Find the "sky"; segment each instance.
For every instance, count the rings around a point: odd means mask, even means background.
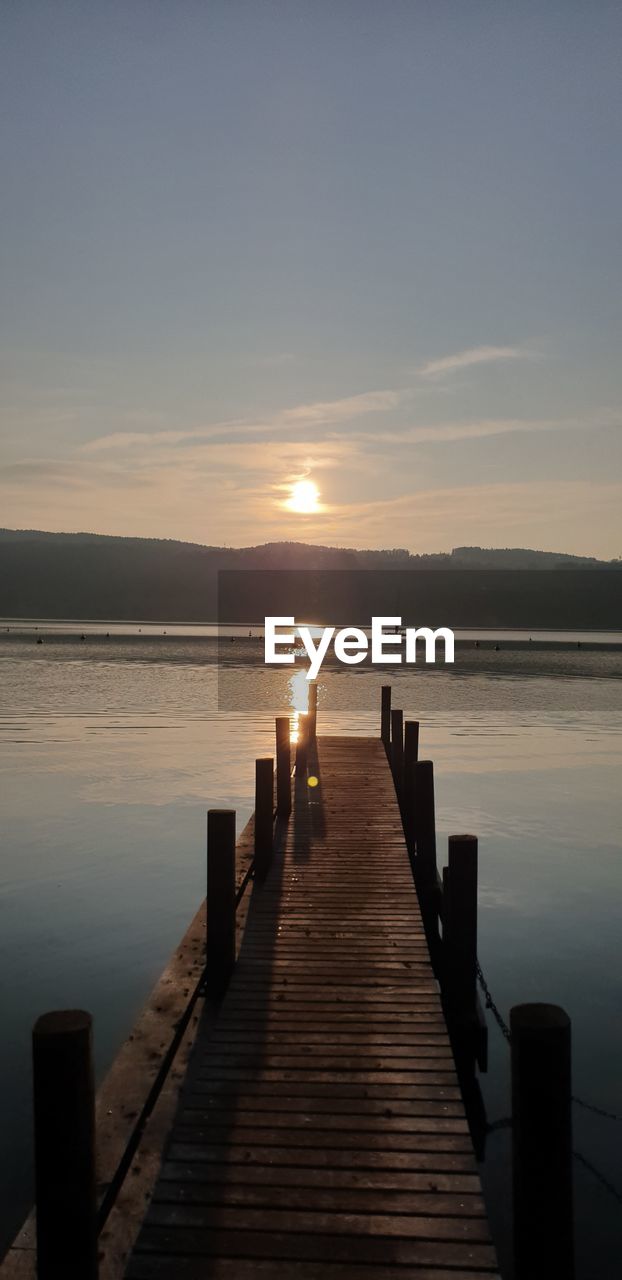
[[[621,160],[622,6],[579,0],[218,0],[0,0],[0,290],[0,524],[6,527],[125,534],[239,546],[283,539],[428,552],[464,545],[535,547],[611,558],[622,555]],[[311,512],[292,510],[292,486],[305,479],[317,488]]]

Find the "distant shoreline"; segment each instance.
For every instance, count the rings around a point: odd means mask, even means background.
[[[0,618],[0,641],[24,643],[40,640],[45,644],[66,645],[108,641],[134,645],[147,642],[159,645],[164,642],[205,643],[216,645],[224,640],[245,642],[256,647],[263,639],[263,624],[254,622],[227,624],[196,622],[127,620],[19,618]],[[582,648],[585,652],[622,650],[622,629],[559,628],[525,629],[499,626],[476,628],[454,627],[456,648],[462,650],[477,648],[493,651],[497,643],[505,650],[526,651],[558,650]]]

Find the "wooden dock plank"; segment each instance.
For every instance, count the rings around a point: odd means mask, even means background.
[[[292,816],[284,827],[268,878],[254,884],[236,968],[218,1018],[201,1026],[160,1175],[127,1272],[128,1280],[192,1280],[199,1277],[269,1280],[286,1275],[294,1280],[408,1280],[479,1279],[497,1272],[472,1146],[409,865],[393,783],[381,741],[367,738],[321,738],[308,766],[320,784],[311,789],[302,778],[296,781]]]

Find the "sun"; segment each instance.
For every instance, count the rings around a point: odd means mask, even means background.
[[[291,485],[291,493],[285,504],[289,510],[301,514],[313,514],[319,512],[319,492],[314,482],[305,478]]]

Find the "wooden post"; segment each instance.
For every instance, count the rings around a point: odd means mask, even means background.
[[[553,1276],[563,1276],[565,1280],[574,1280],[572,1160],[571,1043],[571,1023],[565,1011],[558,1006],[546,1004],[525,1004],[511,1008],[513,1186],[514,1192],[514,1245],[517,1280],[549,1280]]]
[[[316,681],[310,681],[308,693],[308,736],[310,744],[316,740],[317,711],[317,705],[318,687]]]
[[[403,711],[395,709],[391,711],[391,766],[398,799],[401,799],[403,787],[404,761],[403,716]]]
[[[390,754],[391,731],[391,686],[382,686],[381,691],[381,737],[388,755]]]
[[[451,928],[450,917],[449,869],[448,865],[442,868],[441,876],[442,892],[440,916],[443,928],[443,937],[446,933]]]
[[[209,994],[218,1000],[226,989],[235,964],[235,929],[236,895],[235,872],[236,855],[235,840],[236,814],[234,810],[208,810],[207,833],[207,934],[206,977]]]
[[[291,812],[291,756],[290,733],[290,721],[288,716],[276,717],[276,738],[277,814],[281,817],[287,817]]]
[[[447,877],[443,876],[443,994],[455,1027],[475,1026],[476,1007],[477,922],[478,874],[478,840],[473,835],[451,835],[449,839],[449,851]]]
[[[97,1280],[98,1268],[95,1156],[95,1101],[92,1050],[92,1017],[82,1009],[46,1013],[35,1022],[32,1037],[33,1061],[37,1259],[37,1280]]]
[[[417,882],[424,892],[436,891],[438,881],[436,855],[435,808],[433,762],[429,760],[420,760],[415,767],[414,810],[414,825],[416,852],[416,864]]]
[[[404,760],[405,776],[410,777],[414,771],[414,767],[417,763],[418,757],[419,734],[420,726],[419,721],[406,721],[404,728]]]
[[[296,746],[296,777],[301,776],[306,776],[308,760],[308,715],[299,715],[298,730],[298,734]]]
[[[274,771],[274,762],[272,757],[256,759],[255,786],[255,824],[254,828],[255,850],[255,867],[257,875],[262,878],[266,875],[271,862],[273,850]]]
[[[414,854],[414,808],[415,768],[418,758],[419,732],[419,721],[406,721],[404,728],[404,769],[402,807],[404,829],[408,848],[411,858]]]

